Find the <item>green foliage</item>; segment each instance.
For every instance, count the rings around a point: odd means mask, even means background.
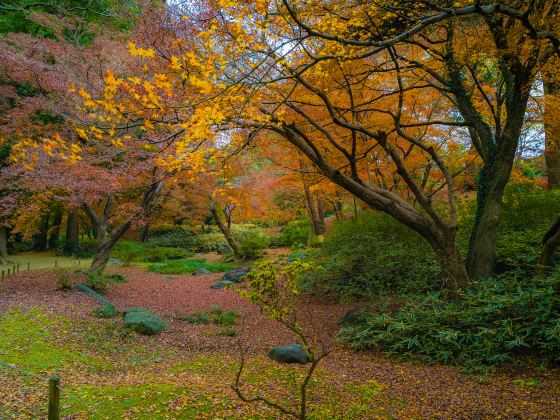
[[[98,293],[105,295],[108,291],[109,285],[116,283],[122,283],[126,281],[122,275],[116,274],[112,275],[108,275],[103,273],[88,273],[87,278],[86,285]]]
[[[269,240],[267,236],[254,229],[244,231],[237,235],[237,239],[242,256],[246,260],[259,258],[263,254],[263,250],[269,246]]]
[[[281,232],[281,239],[283,246],[292,247],[298,247],[305,246],[308,241],[308,237],[311,230],[311,224],[309,220],[298,220],[289,222],[288,225],[283,228]]]
[[[187,249],[191,249],[193,246],[193,232],[189,229],[184,228],[180,226],[176,226],[168,224],[161,224],[150,228],[150,238],[148,241],[148,245],[156,247],[171,247]]]
[[[110,304],[106,304],[101,306],[94,308],[93,313],[94,316],[101,318],[113,318],[117,316],[118,316],[118,312],[114,305]]]
[[[56,280],[56,284],[57,290],[62,290],[60,291],[66,292],[70,291],[75,283],[74,277],[72,273],[67,270],[60,270],[58,276]]]
[[[224,326],[219,330],[218,335],[223,336],[233,337],[237,335],[237,330],[235,327],[229,326]]]
[[[506,276],[472,283],[462,296],[456,300],[444,299],[437,293],[429,294],[422,299],[412,300],[396,311],[372,314],[363,324],[342,329],[342,338],[356,348],[381,348],[390,354],[405,357],[419,357],[422,361],[461,365],[469,371],[483,371],[513,360],[515,356],[529,356],[552,362],[560,362],[560,271],[545,279],[522,280]]]
[[[165,247],[155,247],[134,241],[120,241],[115,247],[112,253],[115,257],[119,258],[125,265],[129,265],[130,263],[135,261],[142,262],[162,262],[166,260],[171,260],[185,258],[191,254],[181,248]]]
[[[204,268],[209,271],[215,273],[228,271],[232,269],[232,265],[225,263],[207,263],[205,259],[181,259],[177,260],[171,260],[161,264],[153,264],[149,266],[148,271],[155,272],[162,274],[185,274],[192,273],[201,268]]]
[[[383,213],[366,211],[354,220],[336,222],[327,237],[323,247],[315,253],[316,260],[325,269],[313,272],[305,278],[305,290],[331,294],[344,299],[355,297],[361,298],[390,293],[416,293],[429,290],[439,286],[439,270],[430,247],[414,232]]]
[[[217,232],[215,233],[210,233],[197,235],[192,238],[192,248],[198,252],[214,252],[219,248],[225,246],[229,246],[223,234]]]
[[[208,314],[204,311],[199,311],[185,318],[186,321],[191,324],[207,324],[210,322]]]
[[[213,323],[221,325],[225,327],[235,325],[237,318],[237,313],[233,310],[223,311],[220,307],[216,307],[211,309],[210,313],[211,319]]]

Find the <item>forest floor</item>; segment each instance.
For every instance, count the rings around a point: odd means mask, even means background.
[[[111,267],[109,271],[126,276],[126,283],[112,285],[107,297],[120,310],[133,306],[145,306],[169,322],[170,330],[154,337],[141,336],[124,329],[122,319],[97,319],[91,313],[97,302],[78,291],[63,292],[56,289],[56,270],[23,271],[0,284],[0,418],[43,418],[46,410],[46,378],[54,372],[61,377],[63,415],[69,418],[182,418],[279,418],[276,412],[262,405],[241,403],[231,389],[239,359],[238,341],[247,347],[247,367],[244,377],[244,388],[250,396],[260,393],[274,400],[290,404],[297,392],[297,384],[306,367],[270,362],[265,355],[271,346],[291,344],[295,338],[280,325],[264,317],[257,308],[231,290],[215,290],[210,288],[221,275],[162,275],[135,268]],[[321,364],[310,390],[311,419],[418,418],[560,418],[560,371],[507,366],[483,380],[461,373],[457,368],[397,362],[379,354],[351,352],[336,341],[337,321],[351,306],[309,298],[305,303],[305,325],[335,351]],[[183,320],[196,311],[209,311],[212,305],[239,313],[236,337],[222,335],[220,326],[212,324],[194,325]]]

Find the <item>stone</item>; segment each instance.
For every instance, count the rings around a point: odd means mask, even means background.
[[[203,258],[204,256],[204,254],[199,252],[194,254],[194,258]]]
[[[193,273],[193,275],[198,276],[202,275],[206,275],[211,274],[211,272],[205,268],[201,267],[203,268],[200,268]]]
[[[276,362],[288,364],[294,363],[301,364],[306,364],[310,361],[307,354],[301,345],[297,344],[292,344],[287,346],[274,347],[268,352],[268,357]]]
[[[165,275],[167,276],[163,276],[162,279],[166,281],[172,281],[176,279],[176,277],[169,275]]]
[[[247,266],[243,266],[227,272],[226,272],[222,278],[221,277],[221,282],[225,280],[237,283],[241,282],[243,277],[251,270],[251,267]]]
[[[98,307],[93,309],[93,314],[98,317],[101,318],[113,318],[117,316],[118,315],[118,311],[114,305],[109,303]]]
[[[216,252],[221,255],[224,255],[233,253],[233,252],[230,247],[229,247],[225,245],[221,245],[216,248]]]
[[[116,258],[109,258],[108,263],[106,264],[111,265],[122,265],[122,261]]]
[[[92,297],[97,301],[103,305],[110,304],[110,302],[106,297],[95,291],[88,286],[82,283],[79,283],[74,286],[75,289],[84,293]]]
[[[126,326],[132,329],[136,332],[145,335],[156,335],[169,328],[167,323],[147,309],[139,307],[135,307],[125,311],[124,321]]]
[[[367,317],[368,313],[366,307],[358,307],[352,309],[347,312],[338,320],[338,324],[342,326],[348,326],[355,325],[360,323]]]

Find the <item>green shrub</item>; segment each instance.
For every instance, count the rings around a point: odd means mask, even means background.
[[[226,312],[218,308],[218,311],[211,311],[211,319],[213,323],[218,324],[224,326],[230,326],[236,324],[237,314],[234,310],[230,310]]]
[[[106,304],[101,306],[94,308],[93,312],[94,316],[101,318],[113,318],[117,316],[118,316],[118,312],[114,305],[110,304]]]
[[[263,250],[269,246],[269,240],[267,236],[261,233],[256,230],[249,230],[241,233],[237,235],[237,239],[242,256],[245,259],[255,259],[263,255]]]
[[[225,238],[221,232],[217,232],[215,233],[211,233],[201,234],[193,237],[192,242],[192,247],[195,251],[200,252],[215,252],[219,248],[223,246],[229,246]]]
[[[108,275],[101,273],[88,273],[86,284],[92,289],[97,292],[101,294],[107,294],[108,290],[110,284],[118,283],[122,283],[126,281],[122,275],[116,274],[112,275]]]
[[[223,336],[233,337],[237,335],[237,330],[235,327],[229,326],[224,326],[219,330],[218,335]]]
[[[311,224],[309,220],[298,220],[287,223],[289,224],[283,228],[281,232],[281,239],[283,246],[292,247],[298,247],[305,246],[308,241],[308,237],[311,230]]]
[[[120,241],[115,247],[112,254],[113,255],[121,260],[125,265],[129,265],[132,261],[155,262],[162,262],[169,259],[180,259],[191,255],[190,253],[181,248],[167,247],[155,247],[148,244],[143,244],[139,242],[131,241]]]
[[[207,324],[210,322],[209,317],[207,313],[203,311],[200,311],[196,313],[191,315],[186,318],[186,321],[191,324]]]
[[[390,293],[415,293],[430,290],[434,287],[439,287],[439,270],[429,245],[414,232],[382,213],[367,211],[354,220],[336,222],[327,236],[323,248],[310,253],[324,269],[308,274],[304,280],[304,289],[308,291],[316,291],[337,296],[344,299],[355,297],[361,298]]]
[[[78,250],[74,255],[78,258],[90,258],[96,254],[97,250],[98,244],[97,240],[93,239],[84,239],[79,241],[79,245]]]
[[[56,286],[57,290],[60,290],[66,292],[70,291],[76,282],[74,275],[70,271],[66,270],[59,270],[58,275],[56,281]]]
[[[521,280],[507,276],[472,283],[460,298],[453,300],[444,300],[436,293],[429,294],[422,299],[412,300],[397,311],[372,314],[363,324],[342,329],[342,339],[358,349],[379,348],[390,354],[405,357],[418,357],[426,363],[436,362],[460,365],[470,371],[483,371],[513,360],[515,356],[533,356],[545,361],[560,362],[560,270],[546,279]]]
[[[225,263],[207,263],[205,259],[182,259],[178,260],[171,260],[158,264],[153,264],[148,267],[148,271],[155,272],[162,274],[185,274],[192,273],[201,268],[204,268],[211,272],[215,273],[228,271],[232,269],[232,265]]]
[[[153,247],[168,247],[188,249],[193,248],[193,243],[194,235],[191,229],[176,226],[170,230],[163,229],[162,231],[155,231],[150,230],[151,235],[148,244]]]

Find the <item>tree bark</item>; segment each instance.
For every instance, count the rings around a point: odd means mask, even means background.
[[[0,264],[6,264],[8,261],[7,240],[8,238],[8,228],[4,226],[0,226]]]
[[[308,184],[304,181],[303,186],[305,195],[307,203],[307,210],[312,224],[313,230],[316,236],[321,235],[322,230],[317,209],[314,202],[313,196],[311,192]]]
[[[147,222],[143,227],[141,237],[141,242],[144,243],[148,241],[149,237],[149,225]]]
[[[49,225],[50,213],[46,213],[41,220],[40,229],[35,246],[35,251],[39,252],[43,252],[47,249],[48,241],[48,231]]]
[[[58,247],[60,234],[60,228],[62,221],[63,214],[61,209],[57,209],[54,215],[53,220],[53,224],[50,230],[48,242],[48,249],[55,249]]]
[[[66,238],[64,248],[64,255],[72,255],[76,253],[79,249],[79,213],[78,209],[73,209],[68,212],[67,218],[66,233]]]
[[[545,159],[548,182],[548,190],[560,188],[560,120],[559,116],[560,108],[560,81],[552,80],[544,80],[545,106],[544,116],[545,138]]]
[[[212,203],[210,209],[213,217],[219,229],[224,236],[227,242],[231,248],[234,254],[234,258],[238,260],[242,258],[242,254],[239,245],[234,238],[232,234],[231,230],[227,224],[222,220],[218,212],[217,208],[216,203]]]
[[[539,260],[539,266],[541,271],[545,272],[550,270],[554,265],[554,258],[556,250],[560,245],[560,213],[555,222],[549,229],[543,237],[542,246],[541,252]]]
[[[128,230],[132,224],[130,221],[122,224],[111,232],[111,234],[105,236],[103,240],[100,240],[97,250],[90,267],[89,272],[95,273],[99,273],[103,272],[108,263],[112,250],[118,241]]]

